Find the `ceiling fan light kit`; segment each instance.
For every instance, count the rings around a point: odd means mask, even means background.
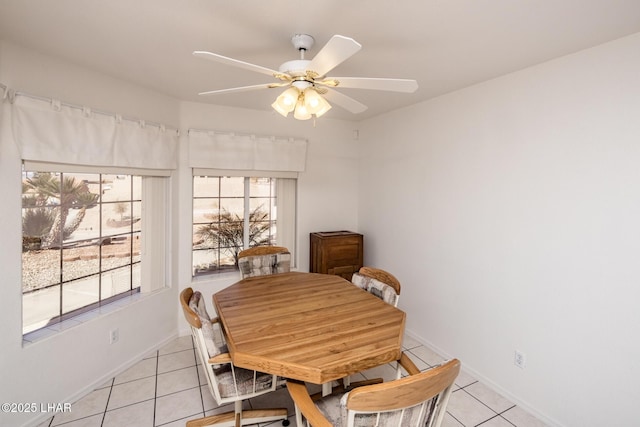
[[[330,104],[317,92],[315,88],[311,87],[301,90],[296,86],[292,85],[281,94],[272,105],[276,111],[285,117],[287,117],[289,113],[294,112],[294,117],[299,120],[307,120],[313,117],[320,117],[332,108]]]
[[[312,60],[305,59],[305,54],[314,44],[313,36],[305,34],[295,34],[290,41],[300,53],[300,59],[284,62],[277,71],[264,67],[205,51],[193,51],[194,56],[273,76],[282,82],[208,91],[199,94],[206,95],[282,87],[287,87],[271,105],[279,113],[286,118],[291,111],[297,120],[307,120],[313,117],[320,117],[332,108],[325,96],[330,98],[332,102],[355,114],[364,111],[367,107],[354,99],[332,89],[336,87],[403,92],[414,92],[418,87],[416,80],[379,78],[341,77],[327,77],[327,73],[360,50],[362,46],[351,38],[338,35],[334,35]]]

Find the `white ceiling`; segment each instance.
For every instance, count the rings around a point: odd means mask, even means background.
[[[201,91],[272,82],[268,76],[192,57],[193,50],[206,50],[244,61],[275,69],[285,61],[298,58],[298,54],[289,41],[294,33],[309,33],[316,39],[316,45],[306,56],[310,59],[335,33],[351,37],[363,45],[362,50],[334,70],[331,75],[417,79],[419,90],[412,94],[346,89],[341,91],[369,106],[368,110],[356,116],[336,106],[325,117],[359,120],[424,100],[567,54],[640,31],[640,0],[341,0],[308,1],[262,0],[0,0],[0,38],[163,93],[179,99],[270,111],[270,105],[281,90],[276,89],[201,97],[196,94]]]

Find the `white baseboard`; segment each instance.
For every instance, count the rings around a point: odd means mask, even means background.
[[[130,359],[108,373],[100,377],[91,383],[69,396],[61,400],[61,402],[75,402],[95,390],[109,380],[120,374],[136,364],[152,352],[161,348],[178,337],[183,335],[180,330],[180,334],[176,333],[171,335],[159,342],[151,346],[147,349],[136,355],[131,357]],[[52,416],[50,413],[44,413],[28,421],[22,427],[35,427],[37,426]]]
[[[512,393],[496,384],[490,379],[485,376],[461,359],[462,369],[463,370],[486,386],[510,401],[525,411],[529,413],[550,427],[567,427],[557,421],[541,413],[528,403]],[[430,342],[429,340],[410,330],[406,330],[405,334],[409,336],[418,342],[440,355],[448,359],[456,356],[450,354],[446,351]]]

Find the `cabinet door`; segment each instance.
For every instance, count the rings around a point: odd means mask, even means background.
[[[346,231],[336,231],[334,232],[325,232],[311,233],[310,250],[310,271],[313,272],[338,275],[348,280],[351,280],[352,274],[357,271],[362,267],[363,257],[363,235]]]
[[[358,271],[360,268],[356,265],[348,265],[344,266],[340,266],[328,269],[327,274],[337,275],[342,277],[350,281],[351,281],[353,273]]]
[[[326,254],[326,258],[328,261],[329,266],[335,266],[351,264],[358,264],[362,253],[362,248],[361,239],[355,235],[351,237],[346,237],[339,239],[333,239],[333,241],[327,243]]]

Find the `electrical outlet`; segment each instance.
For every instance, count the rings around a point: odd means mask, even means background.
[[[109,339],[111,345],[112,344],[116,343],[119,339],[119,329],[117,328],[110,331]]]
[[[514,355],[514,362],[515,366],[520,367],[518,368],[524,369],[526,364],[526,359],[525,354],[517,350],[515,350]]]

